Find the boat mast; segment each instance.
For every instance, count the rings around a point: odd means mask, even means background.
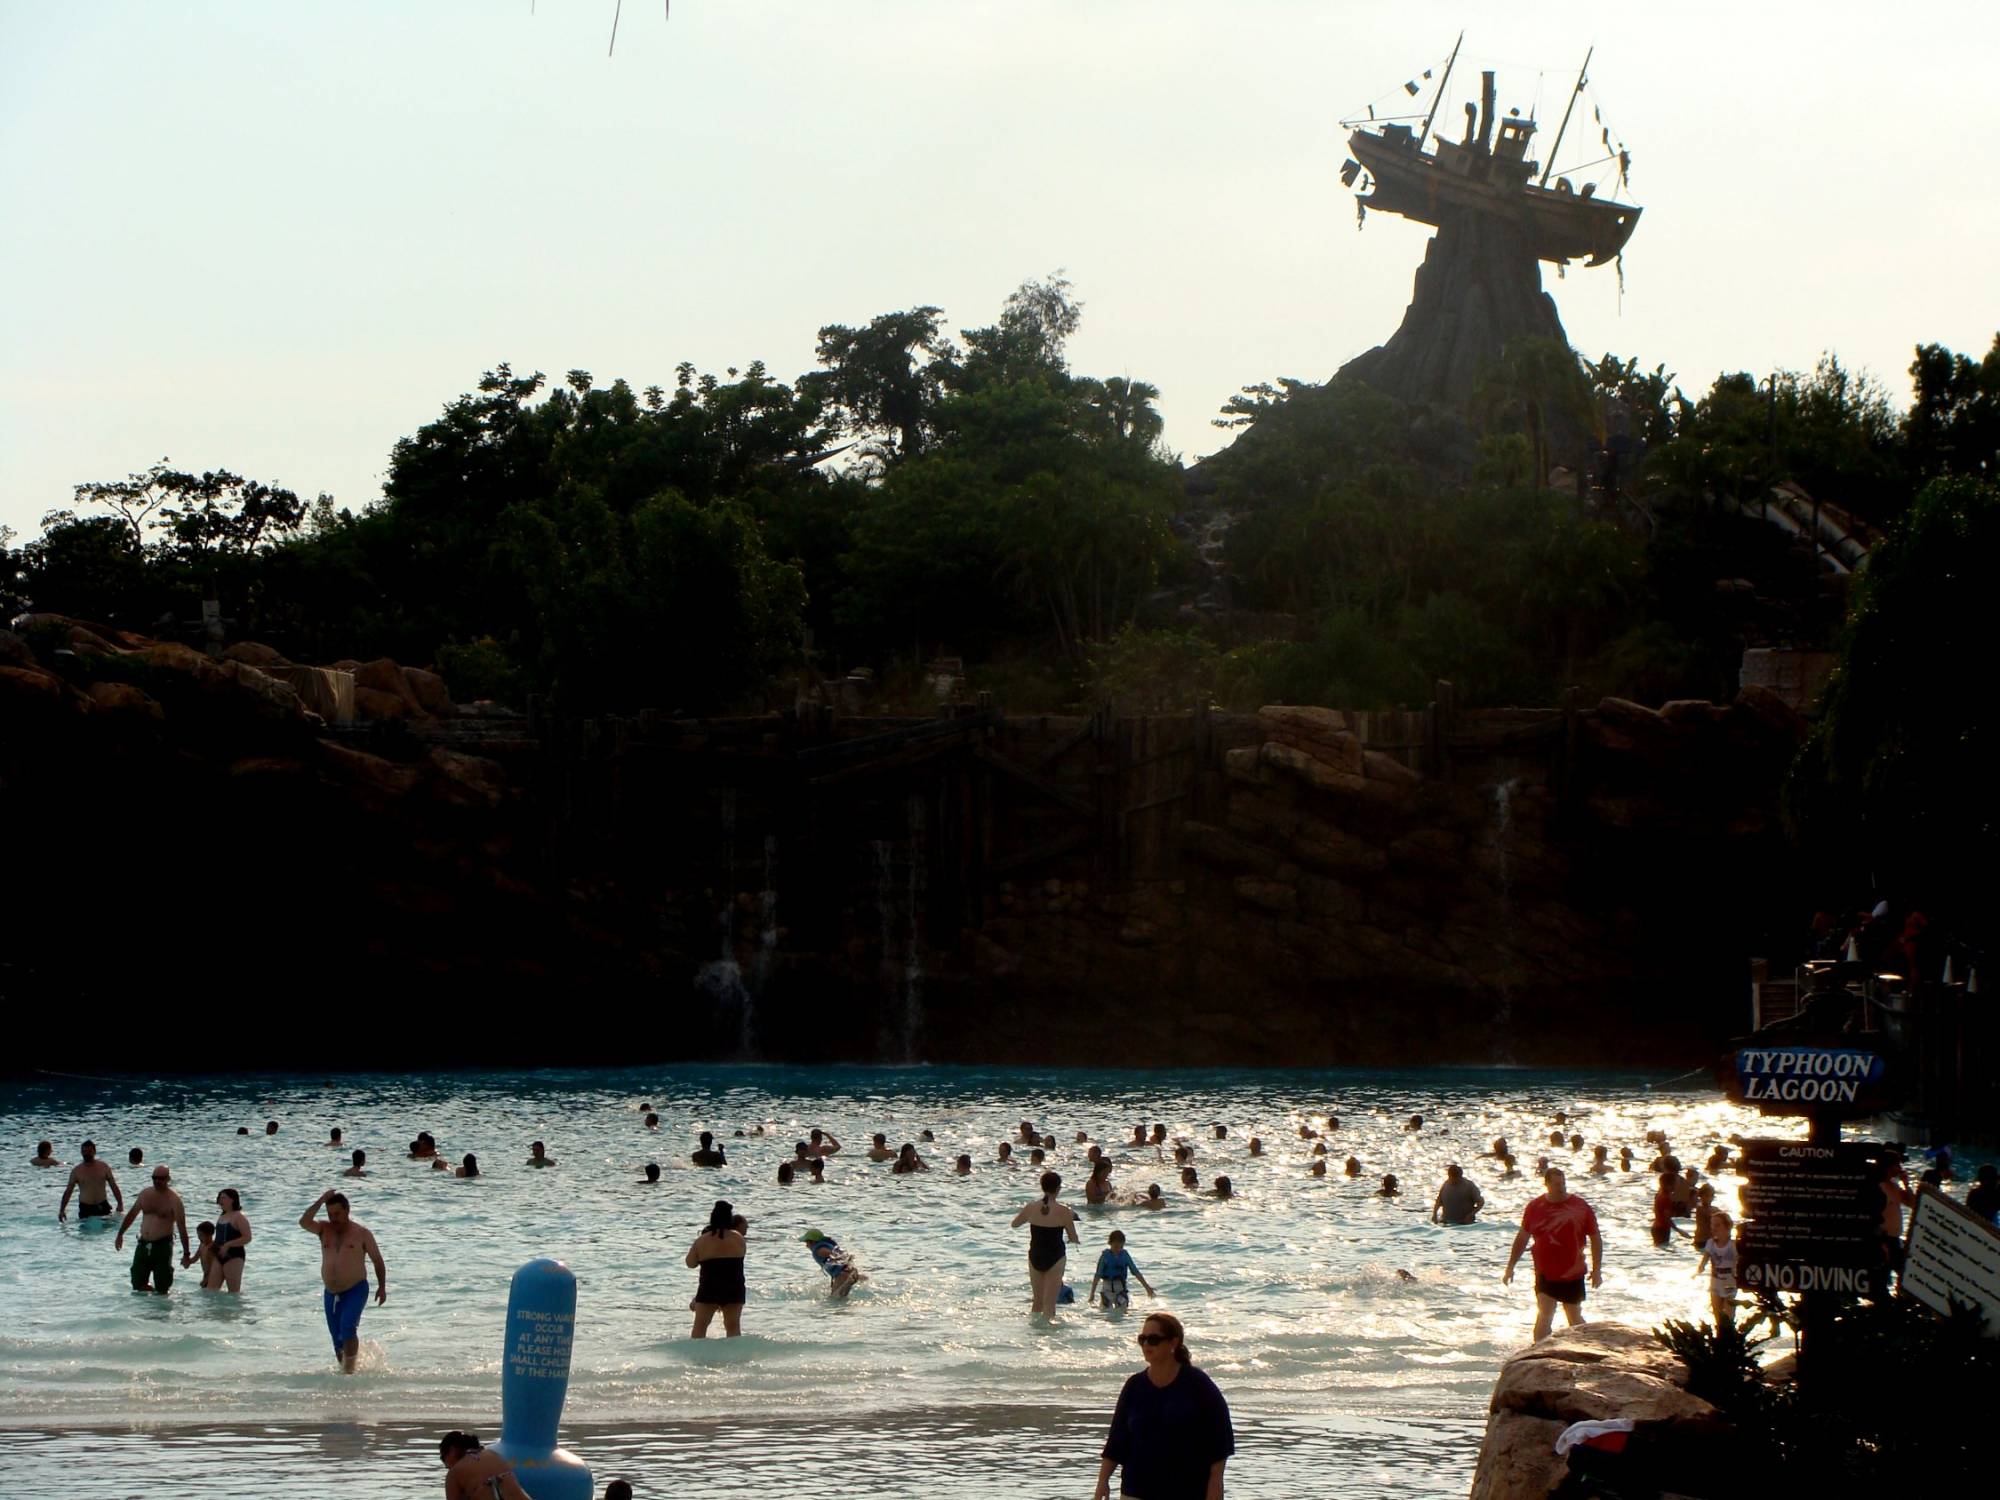
[[[1429,111],[1425,116],[1424,123],[1417,140],[1417,150],[1421,152],[1437,110],[1463,40],[1462,30],[1441,77]]]
[[[1537,185],[1545,188],[1576,100],[1585,84],[1588,66],[1594,51],[1594,43],[1587,52],[1555,139],[1549,153],[1548,162]]]

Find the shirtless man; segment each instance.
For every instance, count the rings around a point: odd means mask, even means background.
[[[875,1133],[872,1137],[871,1145],[866,1158],[872,1162],[893,1161],[899,1153],[887,1146],[885,1133]]]
[[[168,1294],[174,1277],[173,1236],[177,1228],[184,1260],[191,1260],[193,1255],[183,1202],[170,1185],[170,1169],[163,1164],[154,1167],[151,1186],[138,1193],[114,1240],[114,1250],[122,1250],[124,1236],[135,1218],[140,1218],[140,1234],[130,1272],[133,1290]]]
[[[64,1164],[53,1155],[53,1143],[44,1139],[38,1143],[36,1153],[31,1159],[31,1165],[44,1168],[60,1166]]]
[[[386,1301],[386,1268],[373,1231],[351,1220],[348,1198],[336,1190],[327,1190],[312,1204],[298,1222],[301,1228],[316,1235],[321,1243],[324,1310],[337,1359],[345,1372],[354,1372],[359,1347],[358,1329],[368,1292],[364,1257],[373,1264],[376,1278],[375,1300],[378,1306]],[[323,1224],[317,1216],[323,1204],[328,1214]]]
[[[557,1165],[556,1160],[546,1155],[546,1147],[544,1142],[538,1140],[531,1143],[531,1155],[526,1164],[532,1167],[543,1168]]]
[[[73,1193],[79,1194],[79,1219],[109,1216],[113,1211],[106,1192],[116,1197],[117,1210],[122,1213],[124,1209],[122,1192],[108,1163],[97,1159],[94,1142],[87,1140],[81,1143],[81,1161],[72,1170],[59,1206],[58,1220],[65,1220],[67,1206]]]

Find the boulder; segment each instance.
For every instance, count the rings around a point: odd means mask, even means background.
[[[1643,734],[1664,728],[1667,722],[1661,712],[1624,698],[1606,697],[1599,701],[1597,712],[1601,719],[1628,732]]]
[[[497,762],[440,747],[431,750],[427,758],[429,766],[435,773],[434,786],[440,800],[462,806],[488,808],[497,807],[506,789],[506,776]]]
[[[1363,747],[1358,737],[1348,731],[1346,715],[1333,709],[1273,705],[1261,709],[1257,716],[1257,727],[1264,738],[1301,751],[1338,770],[1359,775],[1363,769]]]
[[[133,684],[115,681],[98,681],[90,684],[86,692],[95,712],[156,720],[165,719],[164,711],[159,703]]]
[[[412,690],[403,667],[385,656],[353,668],[357,693],[357,710],[365,717],[403,717],[412,718],[428,716]],[[401,715],[372,714],[361,708],[359,694],[362,689],[399,699],[406,707]]]
[[[1553,1453],[1554,1437],[1576,1421],[1630,1418],[1650,1442],[1669,1434],[1698,1441],[1719,1431],[1723,1422],[1713,1406],[1686,1391],[1687,1368],[1644,1330],[1613,1323],[1594,1323],[1556,1333],[1514,1356],[1503,1366],[1490,1402],[1490,1418],[1471,1493],[1480,1500],[1540,1500],[1554,1493],[1567,1468]]]
[[[1298,909],[1298,892],[1296,887],[1284,882],[1247,875],[1234,878],[1233,888],[1238,898],[1246,903],[1288,918],[1295,917]]]
[[[1304,815],[1297,819],[1285,848],[1288,855],[1302,866],[1325,873],[1347,875],[1379,872],[1387,867],[1389,857],[1382,849],[1324,819]]]
[[[402,673],[410,694],[424,711],[439,717],[451,717],[455,712],[455,708],[444,679],[436,673],[418,668],[404,667]]]
[[[1670,700],[1659,709],[1660,718],[1671,724],[1701,727],[1716,721],[1723,715],[1724,709],[1706,700],[1683,700]]]
[[[1347,803],[1379,811],[1400,812],[1407,810],[1410,784],[1339,771],[1297,748],[1274,742],[1265,742],[1259,756],[1266,767],[1287,773],[1310,790],[1330,794]]]
[[[1749,720],[1775,740],[1794,745],[1804,740],[1807,728],[1806,721],[1784,698],[1770,688],[1751,683],[1741,689],[1732,707],[1732,717]]]
[[[413,716],[412,705],[404,696],[385,692],[357,684],[353,690],[353,707],[356,718],[367,720],[407,720]]]
[[[1350,727],[1345,714],[1338,710],[1315,706],[1266,705],[1258,710],[1258,718],[1266,732],[1282,728],[1304,738],[1331,739],[1347,733]]]
[[[127,655],[125,649],[90,627],[82,625],[72,625],[67,633],[67,642],[70,648],[76,652],[104,655]]]
[[[240,662],[258,668],[287,664],[287,659],[276,649],[260,643],[244,641],[232,644],[222,652],[223,660]]]
[[[62,707],[65,694],[63,681],[52,674],[34,667],[0,666],[0,703],[8,704],[11,711],[51,711]]]
[[[299,696],[293,688],[253,666],[238,661],[226,660],[216,669],[221,677],[233,683],[259,716],[276,720],[298,720],[303,718],[304,712]]]
[[[1260,747],[1253,745],[1229,749],[1224,756],[1225,775],[1230,779],[1253,785],[1261,784],[1265,779],[1259,760]]]
[[[1362,770],[1367,777],[1397,785],[1414,786],[1422,783],[1421,775],[1398,759],[1384,752],[1364,751],[1362,758]]]
[[[1183,824],[1180,831],[1181,848],[1208,863],[1226,871],[1273,878],[1283,862],[1279,856],[1224,829],[1203,823],[1189,822]]]
[[[38,667],[38,660],[26,640],[12,630],[0,629],[0,664],[33,669]]]

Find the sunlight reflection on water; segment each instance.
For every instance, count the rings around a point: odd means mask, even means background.
[[[1068,1273],[1081,1299],[1104,1234],[1115,1225],[1237,1410],[1244,1478],[1342,1474],[1365,1486],[1371,1465],[1393,1463],[1400,1493],[1463,1494],[1497,1364],[1524,1341],[1532,1311],[1526,1289],[1497,1279],[1530,1179],[1497,1180],[1479,1152],[1504,1133],[1527,1168],[1545,1152],[1598,1207],[1607,1240],[1606,1283],[1590,1314],[1648,1324],[1705,1309],[1688,1246],[1652,1247],[1645,1131],[1663,1128],[1691,1164],[1729,1133],[1789,1134],[1700,1088],[1649,1090],[1634,1076],[1522,1071],[1101,1073],[947,1069],[742,1068],[178,1081],[85,1094],[76,1083],[16,1084],[0,1095],[0,1123],[15,1158],[0,1190],[1,1466],[77,1494],[75,1426],[144,1423],[152,1441],[194,1441],[189,1424],[227,1425],[227,1443],[391,1472],[452,1424],[497,1432],[499,1335],[508,1276],[523,1259],[547,1253],[568,1261],[581,1283],[569,1427],[645,1471],[729,1494],[769,1471],[838,1461],[851,1491],[869,1454],[875,1493],[911,1496],[964,1478],[966,1461],[1032,1476],[1087,1464],[1119,1382],[1132,1367],[1129,1322],[1077,1307],[1053,1330],[1026,1320],[1025,1236],[1006,1222],[1034,1192],[1032,1170],[995,1166],[995,1147],[1027,1115],[1061,1143],[1051,1157],[1077,1201],[1085,1172],[1078,1128],[1112,1148],[1120,1189],[1165,1188],[1168,1210],[1089,1209]],[[43,1135],[70,1161],[88,1133],[122,1174],[129,1145],[172,1165],[194,1222],[223,1185],[240,1188],[256,1234],[241,1300],[202,1294],[186,1276],[167,1300],[134,1296],[102,1225],[54,1224],[63,1175],[18,1165]],[[318,1300],[316,1247],[293,1221],[334,1175],[339,1154],[320,1145],[333,1123],[370,1154],[370,1177],[346,1185],[389,1259],[390,1300],[363,1317],[368,1368],[351,1381],[333,1372]],[[745,1340],[689,1342],[683,1250],[718,1196],[753,1218]],[[1172,1164],[1118,1146],[1141,1119],[1190,1138],[1203,1184],[1225,1169],[1237,1185],[1232,1203],[1182,1193]],[[1487,1191],[1489,1222],[1446,1231],[1427,1225],[1431,1196],[1447,1161],[1460,1160]],[[797,1236],[815,1225],[856,1251],[872,1281],[837,1305]],[[776,1186],[774,1168],[812,1124],[846,1144],[821,1185]],[[874,1129],[898,1145],[928,1127],[932,1173],[899,1179],[863,1157]],[[406,1142],[423,1127],[452,1155],[476,1151],[487,1176],[465,1183],[406,1159]],[[1332,1111],[1331,1176],[1314,1180],[1298,1127]],[[1589,1146],[1632,1144],[1642,1170],[1590,1178]],[[840,1440],[862,1413],[882,1413],[904,1436],[894,1445]],[[699,1128],[723,1136],[731,1165],[707,1172],[685,1161]],[[1546,1144],[1557,1109],[1586,1140],[1583,1154]],[[522,1165],[535,1137],[562,1163],[542,1173]],[[1382,1172],[1398,1174],[1405,1197],[1374,1196]],[[638,1103],[655,1104],[665,1128],[645,1131]],[[947,1170],[960,1150],[978,1163],[970,1179]],[[647,1159],[665,1169],[657,1188],[637,1182]],[[278,1137],[234,1131],[278,1118]],[[421,1443],[393,1423],[425,1419]],[[1350,1151],[1367,1175],[1337,1175]],[[1269,1154],[1246,1155],[1253,1129]]]

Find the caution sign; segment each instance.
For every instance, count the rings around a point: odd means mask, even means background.
[[[1921,1188],[1911,1218],[1899,1290],[1942,1314],[1949,1315],[1952,1306],[1977,1308],[1983,1317],[1983,1331],[1987,1337],[2000,1337],[2000,1231],[1951,1198],[1927,1186]]]
[[[1887,1262],[1883,1232],[1884,1196],[1879,1186],[1886,1166],[1901,1161],[1898,1148],[1874,1144],[1756,1140],[1743,1142],[1738,1162],[1747,1182],[1740,1192],[1744,1218],[1739,1235],[1738,1284],[1750,1291],[1865,1293],[1875,1287]]]

